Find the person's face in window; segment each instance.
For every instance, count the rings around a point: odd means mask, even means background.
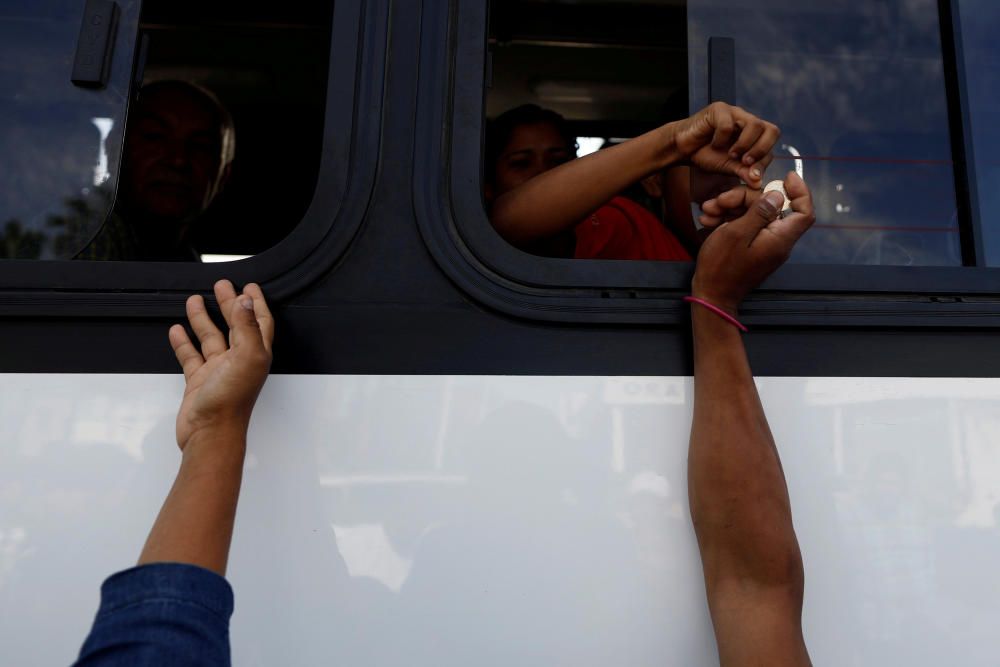
[[[154,91],[140,100],[139,107],[128,128],[122,174],[122,199],[129,213],[139,216],[149,223],[187,221],[203,212],[218,190],[224,177],[221,166],[223,130],[219,114],[195,93],[176,88]]]
[[[515,127],[498,158],[495,171],[495,181],[492,196],[497,197],[542,173],[571,160],[574,156],[561,133],[550,123],[542,122]]]

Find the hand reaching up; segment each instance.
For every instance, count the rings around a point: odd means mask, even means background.
[[[169,332],[169,340],[184,373],[186,386],[176,423],[177,442],[182,451],[202,433],[236,432],[245,437],[255,400],[269,372],[274,324],[260,287],[251,283],[238,295],[229,280],[222,280],[214,285],[215,294],[229,330],[228,339],[210,319],[202,296],[194,295],[188,299],[186,307],[188,319],[200,345],[200,351],[193,343],[182,325],[174,325]],[[209,447],[215,438],[205,438]]]
[[[704,242],[698,255],[695,275],[692,284],[692,294],[734,314],[742,299],[787,260],[794,245],[815,220],[811,195],[804,181],[791,171],[783,182],[790,201],[792,212],[784,217],[778,217],[785,200],[780,192],[761,193],[744,187],[735,188],[704,204],[703,210],[711,213],[709,222],[716,227]],[[740,217],[728,219],[734,213]]]

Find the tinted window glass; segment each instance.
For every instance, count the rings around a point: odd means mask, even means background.
[[[4,164],[3,186],[0,190],[0,258],[50,259],[72,257],[100,229],[114,198],[138,14],[138,2],[118,2],[119,12],[106,86],[91,88],[74,85],[71,78],[85,4],[80,0],[16,0],[5,2],[0,22],[0,151]]]
[[[736,49],[736,86],[734,102],[781,126],[783,133],[777,162],[769,171],[772,178],[797,165],[812,188],[817,207],[817,225],[796,247],[791,261],[814,263],[913,265],[961,265],[961,259],[937,4],[934,0],[837,1],[816,3],[763,0],[749,4],[732,0],[689,0],[688,9],[692,108],[700,108],[707,100],[707,44],[710,36],[734,38]]]
[[[997,216],[1000,209],[1000,128],[996,120],[1000,117],[1000,44],[997,37],[1000,32],[1000,6],[994,0],[961,0],[958,4],[960,12],[961,34],[965,59],[964,66],[973,142],[974,167],[977,178],[983,241],[986,263],[991,266],[1000,266],[1000,221]]]

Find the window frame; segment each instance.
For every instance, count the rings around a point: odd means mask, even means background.
[[[489,224],[481,194],[485,99],[490,74],[487,0],[456,0],[425,6],[421,37],[420,90],[417,117],[417,159],[414,193],[418,222],[426,243],[444,270],[473,297],[490,307],[515,316],[547,321],[621,323],[677,323],[687,310],[679,298],[686,294],[694,266],[689,263],[538,258],[507,244]],[[1000,326],[1000,269],[981,266],[924,267],[788,264],[777,271],[744,304],[743,313],[749,323],[769,325],[801,325]],[[963,121],[968,117],[957,10],[949,0],[938,0],[950,130],[956,167],[956,196],[963,233],[979,230],[973,175],[968,168],[972,140]],[[977,265],[982,263],[982,251],[974,253]]]
[[[373,190],[380,137],[379,128],[388,28],[388,0],[335,0],[333,15],[320,166],[311,203],[295,228],[282,242],[248,259],[219,263],[53,260],[0,260],[0,315],[77,316],[173,316],[190,293],[210,291],[213,282],[226,276],[238,284],[254,281],[264,285],[271,301],[280,301],[315,281],[339,259],[356,235]]]

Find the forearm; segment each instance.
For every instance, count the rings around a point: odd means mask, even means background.
[[[674,140],[675,124],[669,124],[618,145],[569,162],[537,176],[497,198],[492,207],[491,221],[500,234],[514,245],[521,245],[549,237],[572,228],[587,216],[625,189],[646,176],[681,160]]]
[[[225,574],[242,477],[245,448],[245,430],[234,428],[201,435],[198,442],[188,443],[185,447],[181,465],[173,486],[159,513],[145,544],[138,563],[171,562],[188,563],[209,569],[221,575]]]
[[[691,174],[691,168],[686,166],[678,166],[664,172],[663,176],[664,204],[668,220],[671,224],[671,229],[694,257],[702,241],[702,237],[695,225],[691,206],[692,202],[690,182]]]
[[[691,513],[700,547],[709,597],[720,583],[737,582],[743,585],[801,587],[802,571],[801,559],[792,523],[789,498],[780,462],[754,383],[740,335],[737,329],[706,309],[695,305],[692,309],[695,368],[695,404],[688,467]]]

